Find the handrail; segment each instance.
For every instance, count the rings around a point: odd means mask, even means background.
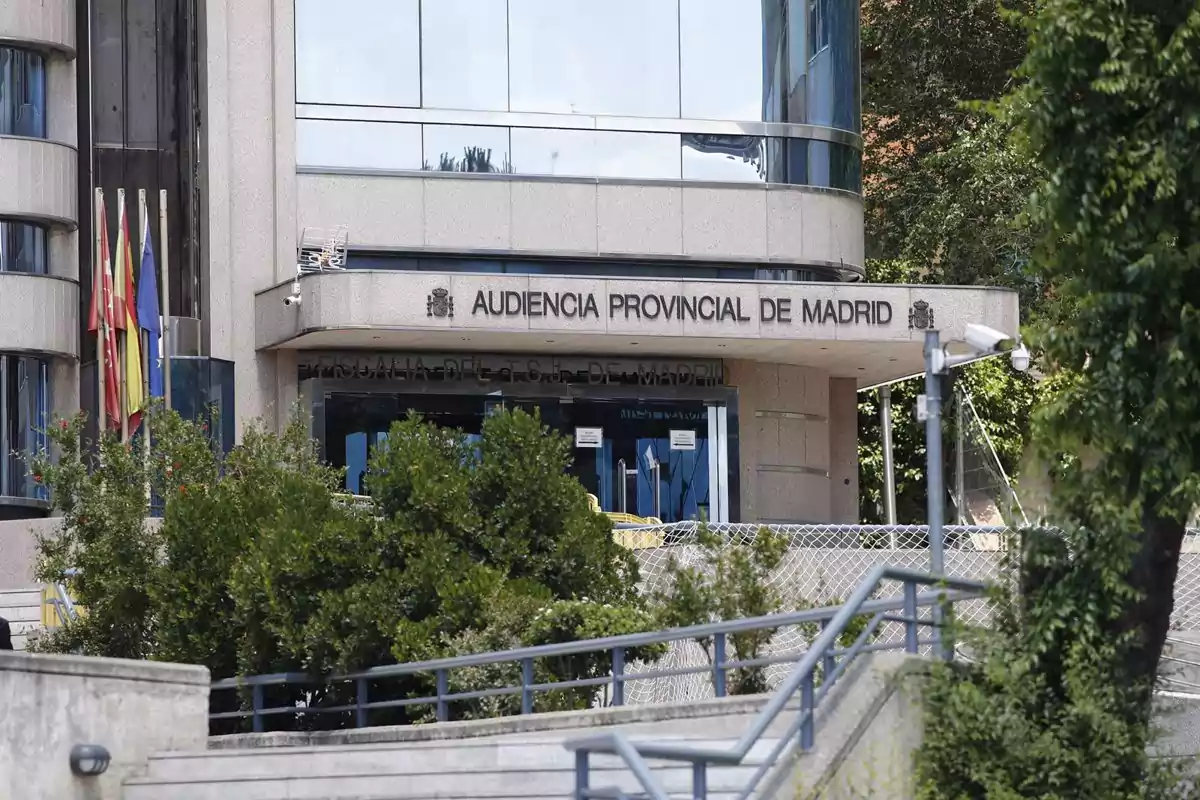
[[[55,610],[61,624],[66,624],[78,618],[78,612],[63,583],[58,582],[54,584],[54,590],[56,595]]]
[[[62,581],[58,581],[53,584],[55,598],[52,604],[60,623],[65,625],[78,619],[79,615],[76,605],[70,596],[65,585]],[[68,568],[63,571],[64,578],[76,577],[81,572],[76,568]]]
[[[568,740],[563,746],[576,753],[576,799],[581,800],[595,796],[589,786],[588,756],[593,752],[618,755],[634,773],[647,796],[653,800],[668,800],[660,787],[644,780],[646,758],[689,762],[693,767],[693,798],[706,798],[706,769],[708,764],[736,765],[742,762],[797,692],[802,692],[803,706],[800,718],[793,728],[801,729],[801,746],[807,749],[811,744],[817,702],[827,693],[837,676],[832,674],[822,685],[820,695],[814,693],[813,679],[816,668],[825,660],[851,621],[863,613],[871,595],[882,580],[894,580],[904,582],[906,606],[913,616],[906,634],[906,651],[916,653],[919,645],[915,634],[915,610],[916,586],[923,585],[980,594],[988,588],[983,583],[879,565],[872,569],[809,647],[806,653],[755,719],[750,727],[731,748],[719,750],[661,743],[632,743],[620,730]],[[838,665],[842,671],[861,650],[867,638],[861,635]],[[739,798],[749,798],[767,771],[760,768]],[[883,615],[876,614],[871,626],[877,626]]]
[[[353,714],[353,727],[370,727],[372,711],[419,706],[435,707],[437,722],[450,720],[450,703],[493,697],[520,696],[520,714],[534,714],[536,693],[560,690],[609,688],[613,707],[625,705],[625,688],[631,682],[701,674],[710,675],[717,698],[727,695],[727,675],[733,670],[796,662],[804,654],[791,652],[753,659],[726,658],[727,637],[751,630],[778,629],[805,623],[830,623],[841,607],[828,607],[657,631],[376,667],[345,674],[321,676],[292,672],[225,678],[211,684],[212,691],[250,689],[247,707],[210,713],[209,720],[250,719],[254,733],[265,731],[267,717],[318,714]],[[932,621],[918,618],[917,608],[978,596],[975,583],[952,581],[953,586],[967,586],[967,591],[951,588],[919,594],[914,590],[901,597],[870,599],[859,605],[859,614],[875,614],[874,626],[882,620],[906,623],[915,644],[917,626],[930,626]],[[651,644],[711,638],[714,658],[706,664],[630,670],[625,663],[629,650]],[[598,652],[608,652],[613,666],[609,675],[543,682],[535,681],[535,659]],[[450,691],[451,670],[506,662],[519,667],[520,679],[516,684],[471,690]],[[268,705],[267,687],[289,684],[299,687],[329,686],[339,682],[352,685],[352,699],[331,697],[332,702]],[[436,677],[436,693],[426,696],[370,698],[375,680],[422,673]],[[893,644],[873,644],[860,647],[861,652],[898,648]],[[843,652],[830,650],[826,664],[830,669]]]
[[[232,689],[244,687],[304,683],[314,684],[365,679],[373,679],[518,661],[616,649],[631,649],[653,644],[759,630],[766,627],[781,628],[808,622],[818,622],[834,618],[838,607],[824,608],[819,607],[783,614],[774,614],[654,631],[558,643],[375,667],[353,672],[324,677],[301,673],[276,673],[220,679],[211,684],[212,689]],[[904,598],[894,597],[867,600],[858,614],[892,611],[904,608]],[[951,579],[947,585],[952,591],[947,595],[950,601],[975,597],[983,584]],[[917,597],[917,605],[931,605],[946,593]]]

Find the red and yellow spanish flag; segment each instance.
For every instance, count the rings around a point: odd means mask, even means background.
[[[100,242],[100,252],[95,264],[95,270],[89,316],[88,331],[97,335],[97,355],[98,369],[103,371],[104,396],[99,404],[99,423],[101,431],[111,427],[120,427],[121,420],[118,359],[114,318],[114,294],[105,206],[101,189],[97,189],[96,225]]]
[[[137,429],[145,403],[140,338],[141,334],[137,319],[133,272],[132,250],[124,195],[121,191],[119,199],[119,227],[117,247],[117,264],[115,280],[116,327],[124,332],[124,358],[122,384],[125,401],[124,413],[128,415],[130,432]]]

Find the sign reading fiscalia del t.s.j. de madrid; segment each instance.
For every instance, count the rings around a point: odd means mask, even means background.
[[[890,301],[771,297],[747,298],[735,295],[705,294],[613,293],[598,296],[593,292],[488,290],[481,289],[476,292],[469,310],[470,315],[476,317],[551,317],[582,320],[607,318],[628,320],[713,322],[718,323],[748,323],[756,320],[762,323],[820,325],[889,325],[893,319],[893,308]],[[427,315],[431,317],[454,317],[460,310],[446,289],[435,289],[427,298]]]

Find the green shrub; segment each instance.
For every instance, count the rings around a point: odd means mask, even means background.
[[[787,553],[788,537],[767,527],[760,528],[750,543],[734,544],[702,522],[698,527],[695,542],[701,557],[691,566],[683,566],[673,554],[668,561],[665,584],[653,592],[652,601],[659,624],[667,628],[692,626],[714,622],[764,616],[785,612],[784,601],[774,575]],[[776,629],[765,629],[728,635],[726,661],[750,661],[767,657],[769,645],[776,634]],[[729,673],[726,689],[731,696],[768,692],[766,665],[736,668]],[[849,647],[868,623],[870,618],[858,615],[838,638],[838,647]],[[815,622],[796,626],[801,637],[811,644],[821,630]],[[696,639],[712,664],[714,658],[712,637]],[[812,609],[813,604],[802,599],[794,610]],[[831,600],[827,605],[838,605],[840,600]],[[821,679],[821,667],[817,668],[817,681]]]
[[[42,540],[41,579],[64,582],[89,613],[44,640],[44,648],[102,655],[193,662],[208,665],[214,677],[271,672],[305,672],[318,675],[467,652],[472,648],[497,649],[645,630],[654,623],[639,595],[636,559],[614,541],[608,517],[591,512],[584,488],[568,474],[569,442],[524,411],[502,411],[487,418],[477,447],[460,431],[440,429],[414,415],[396,423],[371,457],[368,484],[375,506],[368,510],[340,501],[341,472],[323,464],[303,421],[296,418],[280,436],[252,424],[228,456],[215,449],[205,427],[156,409],[149,415],[155,439],[150,453],[105,437],[100,452],[103,468],[89,471],[79,446],[80,419],[57,426],[50,435],[62,457],[55,463],[40,456],[34,467],[64,517],[58,534]],[[280,687],[268,691],[271,704],[343,705],[353,687],[337,685],[312,689]],[[604,654],[537,665],[541,681],[599,676],[608,666]],[[371,686],[376,701],[432,693],[431,677],[414,676]],[[538,700],[573,708],[589,702],[594,692],[571,691]],[[349,725],[349,714],[301,717],[296,724],[314,728]],[[500,668],[450,676],[460,686],[512,674]],[[147,486],[164,501],[162,524],[146,523]],[[412,722],[423,710],[375,713],[376,722]],[[455,711],[468,717],[488,711],[487,704],[466,704]],[[659,652],[648,648],[629,657],[651,659]]]

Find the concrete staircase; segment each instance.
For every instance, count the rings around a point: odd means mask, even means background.
[[[218,738],[206,753],[165,753],[150,758],[146,776],[126,781],[124,800],[412,800],[434,798],[468,800],[571,797],[574,789],[574,756],[563,748],[565,738],[616,723],[637,740],[681,741],[720,748],[731,747],[766,699],[755,697],[708,701],[686,706],[651,706],[401,728],[386,728],[315,735],[310,740],[326,744],[288,744],[305,738],[286,734]],[[735,797],[779,740],[769,735],[758,744],[744,764],[710,773],[708,797],[718,800]],[[639,787],[617,758],[594,757],[595,785],[616,786],[635,794]],[[656,764],[656,773],[670,794],[691,797],[691,772],[684,764]]]
[[[24,650],[29,640],[42,630],[42,591],[39,587],[19,590],[0,590],[0,616],[9,621],[15,650]]]
[[[769,698],[757,696],[669,705],[624,707],[439,724],[312,733],[276,733],[213,737],[207,751],[164,753],[151,757],[143,774],[124,782],[124,800],[506,800],[573,797],[575,756],[564,748],[564,741],[617,725],[633,741],[682,742],[713,749],[731,749]],[[925,663],[897,652],[867,655],[850,668],[818,712],[816,747],[803,755],[790,748],[772,765],[754,800],[859,800],[863,797],[905,797],[912,748],[920,741],[919,710],[905,681],[921,677]],[[797,718],[798,704],[794,702],[778,717],[740,765],[708,770],[708,800],[730,800],[739,796]],[[614,757],[592,756],[591,786],[640,795],[640,788],[622,762]],[[652,768],[671,797],[693,797],[690,767],[673,762],[651,762]]]

